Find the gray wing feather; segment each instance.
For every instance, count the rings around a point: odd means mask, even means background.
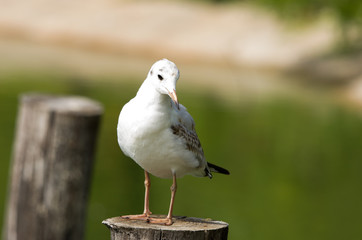
[[[199,162],[199,166],[207,166],[205,159],[203,150],[199,139],[195,130],[195,124],[193,119],[191,115],[189,114],[184,106],[180,104],[180,109],[177,113],[178,118],[176,123],[171,126],[171,131],[172,129],[173,134],[183,139],[185,144],[185,148],[193,153],[195,157]]]
[[[183,125],[181,124],[178,124],[170,126],[174,135],[176,135],[181,138],[184,139],[185,143],[185,148],[193,153],[195,157],[199,162],[199,166],[202,166],[205,161],[204,154],[201,144],[195,131],[189,130]]]

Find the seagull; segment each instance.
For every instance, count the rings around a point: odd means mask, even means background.
[[[154,63],[148,73],[147,77],[139,89],[135,97],[125,104],[120,113],[117,128],[117,136],[119,145],[124,154],[134,160],[140,167],[144,169],[145,177],[145,189],[144,212],[138,215],[127,215],[121,217],[129,219],[142,219],[150,223],[166,225],[172,225],[172,214],[177,186],[176,179],[188,174],[199,177],[207,177],[212,178],[212,172],[220,173],[229,175],[229,171],[210,163],[205,160],[204,153],[199,139],[196,133],[194,120],[183,105],[179,103],[176,93],[176,83],[179,78],[180,73],[176,65],[165,58]],[[168,178],[173,180],[171,188],[171,197],[168,215],[164,218],[157,218],[151,217],[151,213],[149,207],[149,202],[150,180],[149,173],[160,178]]]

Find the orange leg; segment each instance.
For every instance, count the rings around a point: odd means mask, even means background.
[[[176,178],[176,174],[173,174],[173,183],[170,189],[171,189],[171,198],[169,210],[167,217],[163,219],[153,218],[149,218],[147,221],[150,223],[166,225],[171,225],[173,224],[172,219],[173,206],[174,204],[175,196],[177,188]]]
[[[147,171],[143,171],[145,172],[145,179],[144,183],[145,187],[145,195],[144,206],[144,210],[143,214],[133,215],[128,215],[122,216],[122,218],[133,219],[139,219],[148,220],[148,219],[152,213],[150,212],[149,207],[149,192],[151,183],[150,182],[149,174]]]

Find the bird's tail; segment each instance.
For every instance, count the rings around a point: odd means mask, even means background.
[[[215,165],[208,162],[207,161],[208,168],[205,169],[207,177],[208,175],[210,179],[211,177],[212,179],[212,174],[209,172],[214,172],[223,174],[228,175],[231,173],[227,170],[221,167]],[[211,171],[208,171],[209,170]]]

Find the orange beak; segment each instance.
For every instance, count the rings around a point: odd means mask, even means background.
[[[168,92],[168,94],[172,100],[175,104],[177,108],[178,109],[180,110],[179,104],[176,93],[175,89],[174,88],[172,92]]]

